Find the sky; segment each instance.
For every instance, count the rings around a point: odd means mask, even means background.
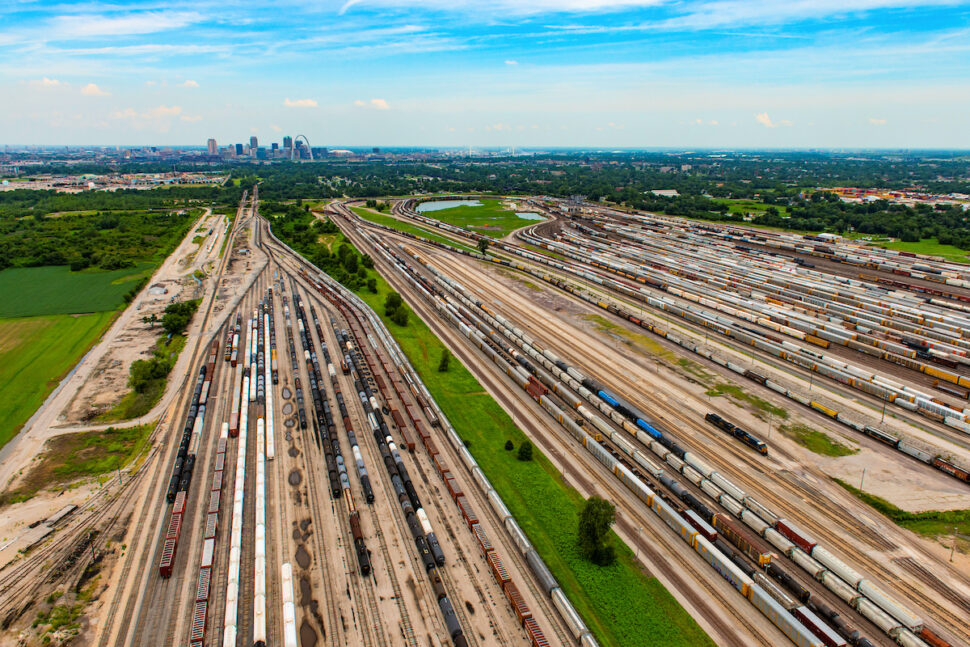
[[[222,145],[258,138],[262,144],[303,133],[314,146],[417,146],[643,148],[970,148],[970,1],[926,0],[117,0],[3,0],[0,13],[0,145],[202,145],[212,136]]]

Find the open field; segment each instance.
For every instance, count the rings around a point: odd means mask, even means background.
[[[352,210],[359,216],[365,220],[393,228],[404,233],[408,233],[441,243],[457,249],[461,249],[477,252],[477,249],[458,243],[441,235],[425,229],[383,214],[381,214],[369,209],[357,207],[352,207]]]
[[[0,504],[28,499],[41,489],[65,485],[82,478],[94,477],[117,470],[131,462],[147,448],[147,442],[154,424],[147,424],[123,429],[109,428],[105,430],[59,435],[48,441],[44,452],[40,454],[19,487],[3,494]]]
[[[504,208],[502,200],[482,198],[478,200],[483,206],[461,206],[432,211],[431,217],[454,225],[472,229],[496,237],[502,237],[515,230],[536,222],[518,217],[515,212]]]
[[[383,320],[427,386],[529,537],[569,597],[603,645],[713,645],[710,639],[658,580],[643,573],[634,560],[632,551],[611,533],[619,559],[615,565],[605,568],[594,566],[581,556],[577,542],[577,522],[583,498],[565,482],[546,457],[536,449],[533,462],[520,462],[504,448],[505,440],[511,440],[517,446],[526,438],[506,413],[457,359],[452,357],[449,370],[443,373],[437,371],[444,345],[412,311],[407,327],[401,327],[384,317],[384,300],[392,288],[377,274],[377,294],[362,290],[357,293]]]
[[[168,372],[167,374],[150,380],[141,391],[131,390],[123,397],[119,403],[97,418],[102,422],[116,422],[140,417],[148,413],[162,397],[167,384]],[[157,341],[152,357],[162,366],[168,366],[170,370],[177,360],[186,343],[186,338],[181,335],[176,335],[169,340],[165,335]]]
[[[71,369],[107,328],[115,317],[115,312],[102,312],[83,316],[57,315],[10,319],[0,319],[0,384],[4,384],[3,397],[0,401],[0,447],[11,439],[39,406],[64,375]]]
[[[967,251],[951,245],[945,245],[939,244],[938,240],[934,238],[929,238],[914,242],[903,242],[899,241],[889,242],[880,242],[873,244],[876,246],[894,250],[910,252],[923,255],[937,256],[942,257],[951,262],[964,263],[970,263],[970,255]]]
[[[152,272],[154,264],[145,262],[133,267],[108,272],[100,271],[71,272],[68,266],[50,266],[26,268],[12,268],[0,271],[0,317],[23,317],[41,315],[86,313],[113,310],[123,304],[124,295]]]

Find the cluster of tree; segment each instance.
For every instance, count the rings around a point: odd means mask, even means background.
[[[391,205],[387,202],[379,201],[372,199],[370,199],[365,202],[367,208],[375,209],[381,212],[387,211]]]
[[[526,462],[531,461],[533,457],[533,447],[530,441],[526,440],[520,445],[517,455],[518,461]],[[514,443],[510,440],[505,441],[504,449],[507,451],[514,451]]]
[[[140,262],[156,260],[170,252],[187,232],[200,212],[191,210],[191,204],[175,199],[167,190],[107,193],[58,194],[50,191],[17,190],[0,193],[0,268],[54,265],[69,265],[74,272],[90,267],[112,270],[130,267]]]
[[[615,507],[609,502],[597,496],[591,496],[585,503],[580,515],[578,525],[578,541],[581,552],[590,561],[601,566],[607,566],[613,563],[616,559],[615,547],[609,542],[609,531],[615,520]]]
[[[162,317],[162,327],[166,333],[172,336],[182,334],[187,328],[200,303],[199,299],[173,303],[167,306]]]
[[[384,315],[396,324],[403,327],[407,325],[409,316],[409,312],[399,293],[392,291],[386,296],[384,305],[385,309]],[[447,370],[447,362],[445,362],[445,370]],[[439,371],[441,369],[439,364]]]
[[[350,245],[346,243],[339,244],[335,253],[331,252],[332,245],[342,238],[336,225],[329,221],[320,221],[307,211],[293,205],[281,205],[277,203],[269,203],[261,210],[262,214],[272,219],[274,233],[319,268],[350,289],[356,291],[367,290],[372,293],[378,293],[377,281],[373,267],[373,261],[367,254],[361,255]]]

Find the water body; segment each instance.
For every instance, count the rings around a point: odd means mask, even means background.
[[[516,215],[521,219],[539,221],[546,220],[543,216],[539,214],[531,212],[516,212]]]
[[[440,200],[439,201],[423,202],[417,206],[417,212],[428,212],[454,208],[461,206],[485,206],[479,200]]]

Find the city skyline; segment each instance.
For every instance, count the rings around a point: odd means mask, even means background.
[[[312,4],[292,0],[269,12],[265,3],[243,2],[230,8],[178,0],[164,5],[147,0],[121,7],[84,2],[42,6],[32,2],[14,2],[0,31],[0,88],[6,99],[0,109],[0,144],[198,145],[210,137],[226,142],[279,141],[285,132],[304,133],[313,142],[366,146],[652,148],[970,148],[970,128],[963,113],[970,100],[969,9],[967,2],[879,0],[772,2],[625,0],[589,0],[464,3],[371,0]]]

